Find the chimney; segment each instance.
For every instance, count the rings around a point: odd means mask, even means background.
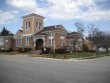
[[[55,25],[55,28],[57,28],[57,25]]]

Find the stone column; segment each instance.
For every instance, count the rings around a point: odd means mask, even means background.
[[[43,39],[43,45],[45,48],[45,39]]]
[[[33,45],[33,50],[36,50],[36,40],[38,39],[34,38],[33,37],[34,47]]]

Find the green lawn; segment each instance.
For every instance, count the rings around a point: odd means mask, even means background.
[[[96,55],[95,53],[85,52],[76,52],[78,53],[74,52],[73,53],[61,54],[55,54],[55,58],[60,59],[65,59],[64,55],[65,56],[66,54],[66,59],[76,58],[79,59],[91,59],[100,57],[105,56],[110,56],[110,52],[106,53],[104,52],[100,52],[100,53]],[[39,55],[33,54],[29,54],[30,56],[35,57],[42,57],[49,58],[53,58],[53,54],[43,54]],[[0,54],[12,55],[21,54],[19,52],[0,52]]]
[[[11,55],[19,54],[19,52],[0,52],[0,54],[4,54]]]
[[[65,54],[67,59],[74,58],[86,58],[95,57],[97,56],[93,53],[85,52],[77,52],[77,55],[76,52],[72,52],[74,53],[61,54],[55,54],[55,58],[60,59],[65,59],[64,55],[65,57]],[[32,55],[30,56],[37,57],[35,56],[40,57],[53,58],[53,54],[44,54],[40,55]]]

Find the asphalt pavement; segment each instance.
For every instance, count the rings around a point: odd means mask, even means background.
[[[99,58],[92,60],[73,60],[74,61],[63,60],[45,59],[33,57],[26,56],[6,55],[0,55],[0,83],[110,83],[110,56],[107,56]]]

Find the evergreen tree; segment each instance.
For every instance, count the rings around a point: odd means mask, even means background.
[[[8,31],[4,26],[1,32],[0,36],[9,36],[7,35],[13,36],[12,32],[11,34],[10,31]]]

